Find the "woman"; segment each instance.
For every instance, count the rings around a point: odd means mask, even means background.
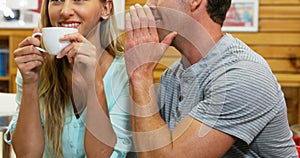
[[[41,41],[37,38],[29,37],[22,41],[14,53],[15,61],[19,70],[16,81],[18,88],[16,100],[19,107],[5,135],[6,142],[12,143],[17,156],[28,157],[104,157],[126,157],[127,152],[132,149],[129,116],[129,98],[128,81],[122,54],[123,48],[119,40],[112,38],[116,35],[112,26],[113,21],[110,17],[113,5],[110,0],[45,0],[42,5],[41,18],[41,27],[73,27],[78,29],[78,33],[68,34],[61,38],[62,41],[72,41],[58,56],[52,56],[38,51],[34,46],[41,46]],[[40,31],[36,28],[35,32]]]

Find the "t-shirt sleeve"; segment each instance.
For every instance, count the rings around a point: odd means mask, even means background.
[[[17,107],[15,114],[14,114],[10,123],[7,130],[4,135],[4,141],[9,144],[11,144],[13,133],[15,129],[17,122],[19,114],[20,107],[22,98],[22,90],[23,92],[22,85],[22,77],[20,72],[18,69],[16,77],[16,83],[17,89],[16,98],[15,100],[18,106]],[[44,127],[44,119],[41,115],[42,127]]]
[[[17,89],[16,98],[15,100],[18,105],[15,113],[13,116],[8,128],[4,135],[4,141],[9,144],[11,144],[12,139],[11,139],[15,128],[19,113],[20,106],[22,95],[22,80],[20,72],[18,70],[16,78],[16,83]]]
[[[278,112],[279,106],[277,106],[281,100],[279,96],[282,95],[276,79],[267,67],[256,63],[245,63],[241,62],[241,63],[230,68],[223,72],[220,71],[215,77],[211,78],[206,87],[204,94],[205,98],[201,101],[192,110],[189,115],[203,123],[213,128],[233,136],[242,140],[249,144],[251,143],[256,136],[276,114]],[[247,67],[243,66],[247,64]]]

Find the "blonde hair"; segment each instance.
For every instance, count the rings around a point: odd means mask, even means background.
[[[50,153],[44,153],[48,155],[48,156],[55,155],[55,157],[63,157],[62,145],[62,133],[64,125],[66,114],[65,112],[70,101],[70,97],[72,94],[71,89],[67,83],[71,80],[70,77],[71,71],[68,67],[69,64],[67,58],[57,59],[53,56],[47,55],[47,61],[41,70],[41,77],[39,90],[39,94],[41,107],[41,111],[44,117],[45,138],[49,143],[48,145]],[[100,38],[101,46],[105,46],[106,50],[113,55],[123,55],[124,49],[122,41],[120,37],[116,37],[118,31],[112,26],[115,26],[115,19],[111,18],[107,18],[109,19],[101,21],[100,28]],[[51,25],[48,13],[48,6],[49,0],[44,0],[42,5],[41,14],[40,28],[47,27],[51,27]],[[106,3],[106,0],[99,0],[103,3]]]
[[[124,45],[122,39],[122,37],[117,35],[120,35],[117,28],[115,27],[117,26],[115,16],[111,16],[111,17],[107,19],[102,21],[100,25],[100,34],[101,32],[100,40],[101,46],[106,49],[109,53],[113,53],[113,55],[117,55],[120,56],[124,54]]]

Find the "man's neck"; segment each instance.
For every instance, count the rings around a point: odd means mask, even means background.
[[[209,32],[210,37],[207,37],[207,40],[202,40],[202,41],[207,42],[207,44],[205,43],[195,46],[194,45],[194,44],[188,41],[182,37],[176,37],[176,40],[174,41],[174,45],[179,52],[185,57],[185,61],[188,61],[191,64],[189,64],[186,62],[185,67],[191,65],[192,65],[198,62],[204,57],[207,55],[207,54],[219,40],[223,37],[223,33],[221,31],[217,32],[213,31],[215,32],[210,31],[212,32]],[[196,41],[198,42],[192,41],[196,43],[201,43],[201,41],[201,40]]]

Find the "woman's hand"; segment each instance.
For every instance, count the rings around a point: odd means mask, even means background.
[[[57,58],[61,58],[67,56],[69,63],[73,65],[72,74],[72,88],[73,96],[77,109],[83,109],[79,107],[83,95],[86,95],[86,101],[84,102],[87,107],[86,121],[85,144],[85,149],[88,156],[94,157],[91,155],[99,155],[99,153],[103,156],[108,157],[113,152],[113,148],[116,142],[116,137],[111,124],[109,117],[102,77],[101,74],[100,63],[98,63],[101,53],[102,49],[97,47],[79,33],[74,33],[63,36],[60,40],[65,41],[72,41],[68,46],[63,49],[59,55],[57,55]],[[100,45],[100,42],[98,43],[92,40],[90,41],[94,42]],[[81,82],[85,80],[85,83]]]
[[[96,69],[98,66],[98,62],[99,56],[97,52],[96,46],[94,45],[79,33],[71,33],[73,34],[68,34],[62,37],[60,40],[65,41],[73,41],[66,47],[65,47],[57,57],[58,59],[67,56],[69,63],[72,64],[73,68],[73,78],[80,74],[83,78],[85,80],[86,84],[93,84],[94,86],[95,78],[95,73]]]
[[[18,46],[18,47],[14,52],[14,60],[20,71],[23,79],[23,84],[30,84],[35,83],[33,84],[38,84],[39,77],[39,73],[42,66],[46,61],[45,54],[36,49],[35,46],[39,46],[42,44],[41,43],[39,39],[40,38],[28,37],[22,41]],[[34,32],[38,32],[40,31],[36,28]]]

